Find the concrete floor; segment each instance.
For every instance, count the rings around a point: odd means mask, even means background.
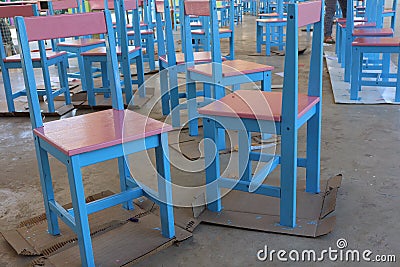
[[[374,254],[395,254],[400,262],[400,214],[399,210],[400,198],[399,162],[400,154],[400,108],[396,105],[334,105],[328,73],[325,67],[323,89],[323,115],[321,165],[322,179],[326,179],[339,173],[343,173],[343,181],[337,199],[336,214],[337,218],[336,227],[332,233],[315,239],[259,232],[202,224],[194,232],[193,237],[147,258],[140,262],[138,266],[253,266],[262,265],[277,266],[282,264],[277,261],[260,263],[255,254],[266,245],[271,249],[297,250],[312,249],[319,251],[331,247],[336,249],[336,241],[340,238],[345,238],[348,243],[348,248],[364,250],[369,248]],[[14,229],[20,221],[30,218],[44,212],[30,123],[28,118],[4,118],[0,119],[0,201],[0,231]],[[254,17],[245,16],[245,22],[236,28],[236,43],[237,58],[250,60],[277,66],[275,72],[282,71],[282,57],[275,56],[268,58],[264,56],[255,56],[255,32]],[[115,162],[111,161],[83,169],[83,177],[87,195],[107,189],[117,191],[117,170]],[[60,203],[70,202],[65,168],[55,160],[51,159],[56,197]],[[4,240],[0,238],[0,266],[25,266],[30,260],[17,257]],[[194,174],[173,170],[172,174],[175,179],[188,184],[197,183],[205,178],[203,173]],[[306,266],[322,265],[333,266],[340,266],[345,263],[326,261],[319,263],[305,263]],[[307,67],[300,70],[300,83],[304,89],[306,83],[304,79]],[[273,84],[281,84],[283,80],[277,75],[273,75]],[[308,58],[308,54],[300,56],[300,63],[305,63]],[[364,262],[348,264],[364,266]],[[399,266],[393,263],[386,266]],[[331,45],[325,49],[334,49]]]

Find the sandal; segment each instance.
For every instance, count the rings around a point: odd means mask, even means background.
[[[330,36],[326,36],[325,38],[324,36],[324,43],[329,44],[335,44],[335,40]]]

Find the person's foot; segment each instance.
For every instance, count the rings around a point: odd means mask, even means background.
[[[324,43],[329,44],[335,44],[335,40],[330,36],[325,36],[324,39]]]

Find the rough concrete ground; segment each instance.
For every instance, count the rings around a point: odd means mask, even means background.
[[[398,209],[400,202],[399,160],[400,156],[400,108],[396,105],[334,105],[328,73],[325,67],[323,89],[323,113],[321,167],[323,180],[342,172],[344,177],[337,200],[336,214],[337,218],[336,227],[332,233],[315,239],[267,233],[202,224],[196,229],[192,238],[149,257],[140,262],[138,266],[277,266],[282,264],[277,261],[260,263],[255,254],[266,245],[271,249],[297,250],[312,249],[319,251],[331,247],[336,249],[336,241],[340,238],[346,238],[349,248],[362,250],[369,249],[375,254],[395,254],[400,261],[400,213]],[[19,222],[44,212],[29,118],[0,118],[0,171],[0,230],[14,229]],[[252,56],[255,52],[255,32],[254,17],[246,16],[244,23],[236,28],[236,44],[237,58],[250,60],[277,66],[275,72],[283,71],[282,66],[283,57]],[[117,166],[114,160],[83,169],[83,178],[87,195],[107,189],[116,191],[120,188],[117,183]],[[56,197],[60,203],[66,203],[70,201],[65,168],[55,160],[51,159]],[[0,266],[25,266],[30,260],[17,257],[4,240],[0,238]],[[173,180],[183,184],[195,184],[204,179],[204,173],[192,174],[172,169]],[[300,87],[305,88],[306,82],[304,78],[307,73],[307,63],[308,55],[300,56],[300,63],[306,66],[300,70]],[[326,260],[320,263],[304,263],[305,266],[342,266],[344,262],[331,262]],[[281,84],[283,80],[278,76],[273,74],[273,84]],[[364,266],[365,262],[348,264]],[[393,263],[386,266],[399,266]],[[302,131],[300,138],[305,138]]]

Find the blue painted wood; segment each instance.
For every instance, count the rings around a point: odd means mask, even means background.
[[[198,135],[198,120],[199,116],[197,112],[198,104],[195,91],[196,86],[196,82],[204,84],[209,84],[214,87],[213,99],[219,99],[224,96],[226,87],[233,86],[234,90],[238,88],[240,84],[254,82],[262,81],[262,90],[269,91],[271,83],[271,71],[259,71],[248,74],[242,74],[228,77],[224,77],[222,71],[222,61],[220,45],[220,37],[216,2],[215,4],[213,0],[209,2],[211,12],[210,15],[211,53],[212,62],[211,66],[212,70],[212,77],[191,71],[189,64],[186,75],[187,87],[186,85],[188,101],[187,100],[189,123],[189,134],[193,136]],[[190,14],[182,14],[183,20],[182,25],[183,31],[182,43],[184,44],[183,48],[185,52],[185,62],[193,62],[193,54],[192,35],[190,29]],[[221,131],[220,137],[219,148],[222,148],[223,143],[222,139],[224,136]],[[184,7],[185,2],[180,5]],[[234,4],[230,2],[232,6]]]
[[[217,109],[212,116],[211,107],[203,118],[203,124],[205,143],[205,148],[207,199],[214,201],[207,207],[213,211],[220,211],[221,203],[220,199],[215,200],[215,197],[219,197],[219,187],[225,187],[230,189],[276,197],[280,198],[280,222],[281,226],[296,227],[296,194],[297,172],[298,167],[306,168],[306,191],[312,193],[319,193],[320,165],[321,109],[321,100],[299,117],[298,110],[298,31],[299,4],[290,3],[287,10],[288,14],[286,48],[284,72],[285,72],[282,94],[282,106],[281,121],[274,121],[239,118],[219,115]],[[219,155],[215,145],[218,141],[219,128],[228,129],[234,131],[239,131],[239,174],[240,180],[220,177]],[[321,98],[322,94],[323,42],[323,12],[324,4],[322,0],[319,21],[313,23],[313,36],[310,62],[308,95]],[[281,135],[281,155],[270,155],[251,151],[250,146],[249,132],[273,133]],[[298,157],[297,151],[298,141],[297,137],[299,128],[307,122],[307,149],[306,158]],[[266,176],[274,170],[280,164],[280,187],[271,186],[263,183]],[[262,167],[257,173],[251,176],[251,161],[267,162],[266,166]],[[218,180],[218,186],[211,184]],[[258,103],[247,103],[252,106]]]
[[[169,239],[174,236],[174,225],[171,183],[168,155],[168,134],[164,132],[121,144],[105,146],[104,148],[71,156],[67,156],[65,151],[58,148],[58,144],[48,142],[36,135],[34,135],[41,182],[49,232],[54,235],[60,234],[58,223],[58,217],[77,234],[82,266],[95,266],[95,261],[93,255],[88,218],[88,214],[102,210],[123,203],[125,208],[133,209],[132,200],[142,196],[147,196],[142,187],[135,182],[131,176],[126,155],[154,148],[156,153],[156,165],[158,181],[158,192],[152,193],[152,198],[160,207],[162,234]],[[81,171],[82,167],[108,160],[118,158],[120,176],[121,192],[109,197],[86,204]],[[22,17],[17,17],[16,22],[18,37],[22,54],[22,66],[33,130],[46,126],[42,121],[33,68],[24,20]],[[104,18],[107,27],[106,38],[107,64],[112,100],[114,110],[120,110],[124,109],[120,82],[117,57],[115,48],[116,43],[111,18],[110,10],[104,10]],[[67,166],[69,184],[72,202],[72,209],[66,210],[55,201],[51,178],[48,154],[50,154]],[[94,25],[102,22],[99,16],[99,21],[93,21]],[[117,5],[121,0],[116,0]]]
[[[160,211],[162,234],[164,237],[171,238],[175,235],[174,222],[173,213],[172,192],[171,181],[170,166],[169,159],[165,156],[169,154],[168,149],[168,136],[165,132],[164,134],[159,135],[159,146],[155,147],[156,161],[157,174],[158,182],[158,192],[159,196],[158,199],[163,203],[160,206]]]
[[[36,90],[40,96],[46,96],[47,100],[47,108],[48,112],[55,112],[54,101],[54,97],[59,95],[64,94],[66,104],[70,104],[71,102],[67,77],[63,74],[66,72],[67,63],[67,59],[66,55],[60,55],[52,59],[47,59],[46,54],[45,46],[43,41],[38,41],[39,52],[42,60],[33,62],[33,68],[40,68],[43,74],[44,90]],[[10,69],[21,69],[22,65],[21,61],[13,62],[3,62],[7,57],[4,48],[2,39],[0,35],[0,67],[1,69],[8,110],[10,112],[15,112],[14,98],[15,99],[19,97],[27,95],[25,89],[13,92],[9,73]],[[60,88],[56,90],[52,90],[50,81],[49,66],[57,65],[60,85]],[[38,8],[36,4],[32,4],[32,12],[36,17],[38,14]],[[14,7],[18,9],[19,5]]]
[[[121,67],[121,72],[123,75],[122,84],[124,85],[122,90],[125,94],[125,105],[133,105],[134,103],[132,88],[132,84],[137,84],[139,89],[139,97],[145,97],[144,73],[143,56],[141,48],[133,52],[129,52],[129,43],[127,32],[126,11],[124,1],[120,1],[118,5],[114,3],[116,18],[116,32],[118,39],[118,43],[121,50],[121,54],[117,56],[119,62]],[[105,97],[108,97],[108,94],[112,92],[110,89],[109,78],[110,71],[108,68],[104,68],[107,62],[107,55],[85,54],[82,57],[84,61],[84,72],[86,72],[83,82],[87,85],[85,87],[87,90],[88,100],[89,106],[96,106],[95,93],[105,93]],[[142,46],[141,42],[140,25],[138,10],[135,9],[130,11],[132,12],[132,19],[131,23],[136,34],[134,36],[134,46],[138,47]],[[102,88],[94,88],[93,78],[90,74],[96,61],[102,63],[101,67],[102,75]],[[137,79],[132,79],[130,65],[135,62],[137,73]]]

